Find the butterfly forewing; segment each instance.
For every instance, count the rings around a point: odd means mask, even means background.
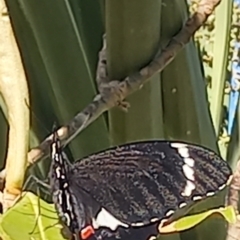
[[[197,146],[184,143],[161,141],[151,141],[149,142],[144,142],[128,144],[107,150],[90,156],[75,163],[71,174],[78,186],[85,191],[111,214],[124,223],[134,226],[141,226],[168,218],[178,209],[191,205],[194,201],[202,199],[213,195],[224,188],[232,173],[226,162],[213,152],[207,149]]]

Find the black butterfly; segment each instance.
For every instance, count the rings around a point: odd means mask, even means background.
[[[127,144],[109,149],[89,156],[71,164],[60,147],[60,142],[55,131],[51,148],[51,154],[52,162],[49,176],[54,205],[60,217],[76,239],[92,239],[119,238],[132,229],[139,229],[146,225],[158,226],[174,217],[176,213],[192,205],[197,201],[213,195],[225,188],[232,174],[230,167],[224,160],[212,151],[202,147],[186,143],[167,141],[150,141]],[[158,233],[156,228],[154,234]]]

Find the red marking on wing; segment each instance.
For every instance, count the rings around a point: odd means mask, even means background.
[[[95,232],[92,226],[90,225],[87,226],[83,229],[81,231],[81,239],[85,240],[86,239],[87,239],[95,233]]]

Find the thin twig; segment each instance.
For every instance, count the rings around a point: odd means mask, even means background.
[[[100,52],[99,53],[99,59],[97,69],[96,80],[98,87],[98,89],[100,93],[103,92],[104,86],[104,84],[108,84],[110,80],[109,80],[107,72],[107,51],[106,53],[107,47],[106,38],[106,34],[104,34],[103,37],[103,46]]]
[[[120,104],[127,96],[138,90],[148,81],[150,77],[157,73],[162,71],[176,56],[179,51],[188,43],[194,34],[206,21],[209,15],[213,12],[215,8],[222,0],[201,0],[196,11],[187,21],[181,30],[158,55],[145,67],[138,72],[127,77],[122,81],[111,81],[107,88],[105,85],[100,91],[100,94],[96,96],[94,100],[81,112],[76,115],[69,123],[58,130],[58,134],[61,140],[63,145],[65,145],[69,142],[79,133],[100,116],[104,112]],[[28,165],[31,165],[41,158],[45,158],[49,153],[49,146],[53,135],[50,135],[37,147],[29,151],[28,156]],[[0,173],[0,177],[4,178],[5,174],[4,170]]]

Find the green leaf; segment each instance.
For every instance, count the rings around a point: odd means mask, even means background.
[[[24,239],[45,240],[49,239],[54,240],[59,240],[64,239],[61,234],[60,229],[58,222],[58,217],[55,210],[53,204],[49,204],[30,192],[25,192],[17,204],[16,204],[11,208],[4,214],[2,216],[0,220],[0,234],[4,240],[15,240]],[[30,232],[34,230],[33,234]]]
[[[38,126],[37,121],[33,121],[34,128],[41,139],[50,133],[53,123],[58,120],[61,125],[69,121],[76,113],[80,111],[91,101],[96,94],[95,81],[94,77],[97,58],[97,52],[101,44],[101,35],[102,29],[99,24],[101,12],[97,2],[93,0],[79,3],[75,0],[69,2],[64,0],[54,1],[43,0],[40,5],[36,1],[20,0],[15,1],[10,0],[8,3],[9,12],[21,51],[25,68],[28,76],[32,107],[35,114],[50,132],[43,131],[42,127]],[[85,156],[93,152],[101,150],[109,146],[108,133],[107,126],[104,118],[100,117],[70,144],[72,154],[76,157],[80,157]],[[94,16],[83,11],[83,9],[91,9],[96,13]],[[101,140],[96,142],[96,136]],[[91,43],[88,39],[91,34]]]
[[[223,106],[224,91],[226,79],[227,66],[228,62],[229,46],[228,47],[230,36],[230,31],[232,16],[232,1],[222,1],[220,5],[216,8],[215,17],[215,21],[214,26],[215,24],[214,34],[215,34],[214,38],[210,39],[214,44],[213,50],[212,75],[211,94],[210,103],[210,107],[214,126],[216,134],[218,137],[222,122]]]
[[[0,219],[0,235],[6,240],[12,240],[27,239],[31,238],[36,240],[39,239],[44,240],[49,239],[54,240],[54,239],[58,240],[63,239],[60,231],[62,227],[58,222],[58,218],[53,204],[50,204],[42,200],[37,196],[30,192],[25,192],[21,198],[16,205],[7,211]],[[230,223],[234,223],[236,220],[236,215],[233,206],[226,206],[228,207],[217,208],[213,209],[197,214],[186,216],[179,219],[167,225],[164,225],[159,229],[161,234],[164,233],[172,233],[182,231],[193,227],[200,223],[204,220],[211,215],[216,214],[220,214]]]
[[[165,138],[182,140],[202,145],[217,151],[217,145],[215,141],[215,135],[210,116],[210,111],[208,107],[208,103],[203,75],[201,68],[201,63],[195,46],[192,40],[162,72],[162,84],[164,101],[163,101],[165,130]],[[163,0],[162,15],[162,35],[161,39],[163,46],[176,34],[177,34],[188,17],[186,1],[182,0]]]
[[[227,222],[232,223],[232,224],[236,222],[236,214],[234,209],[233,206],[226,206],[228,207],[223,207],[209,210],[202,213],[192,215],[184,217],[180,219],[160,228],[160,233],[164,233],[177,232],[181,231],[186,230],[195,226],[203,221],[208,217],[211,215],[216,214],[220,214],[224,217]]]

